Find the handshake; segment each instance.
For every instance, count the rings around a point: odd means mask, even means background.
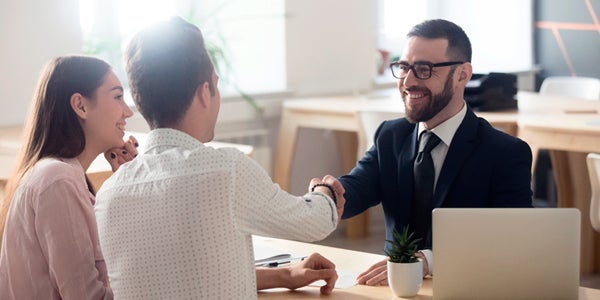
[[[342,184],[334,177],[330,175],[325,175],[322,179],[316,178],[311,179],[310,183],[308,188],[309,192],[318,192],[326,195],[331,198],[334,202],[336,206],[338,217],[337,223],[339,224],[344,210],[345,200],[344,196],[345,190]]]

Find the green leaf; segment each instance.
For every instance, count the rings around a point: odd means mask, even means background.
[[[409,226],[405,226],[401,232],[398,232],[395,228],[392,233],[393,239],[391,240],[386,240],[386,242],[390,244],[390,248],[387,250],[385,250],[385,254],[388,256],[390,261],[396,263],[412,263],[418,261],[417,257],[415,255],[418,250],[418,243],[421,239],[414,238],[414,232],[409,232]]]

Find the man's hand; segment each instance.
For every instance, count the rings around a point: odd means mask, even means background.
[[[344,210],[345,200],[344,196],[345,190],[342,184],[335,177],[330,175],[327,175],[322,178],[324,179],[315,178],[311,179],[309,186],[309,192],[315,190],[330,196],[332,199],[333,197],[330,189],[326,187],[321,186],[313,187],[317,184],[321,184],[323,183],[329,185],[333,190],[335,194],[336,200],[336,208],[338,215],[338,225],[341,221],[341,218]]]
[[[124,141],[123,147],[113,148],[107,150],[104,154],[105,158],[109,163],[113,172],[114,172],[124,163],[130,161],[138,155],[137,147],[140,146],[134,136],[129,136],[128,140]]]
[[[321,294],[329,294],[332,292],[338,277],[337,273],[335,269],[335,264],[317,253],[313,253],[306,259],[289,267],[290,273],[290,280],[288,288],[293,289],[305,286],[318,280],[323,280],[327,283],[320,288]]]
[[[330,294],[332,291],[338,278],[338,276],[333,263],[317,253],[313,253],[306,259],[300,262],[287,267],[277,268],[256,268],[257,284],[257,290],[282,287],[291,289],[295,289],[306,286],[318,280],[323,280],[327,283],[320,288],[321,294]]]
[[[378,262],[370,267],[365,271],[358,275],[357,282],[360,284],[372,286],[377,286],[388,285],[387,277],[388,279],[387,270],[387,263],[388,259],[387,258],[379,262]]]

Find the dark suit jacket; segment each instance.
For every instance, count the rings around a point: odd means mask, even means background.
[[[434,207],[532,207],[531,174],[532,156],[530,147],[523,141],[495,129],[485,120],[476,116],[469,108],[464,119],[455,133],[439,176],[434,193]],[[382,122],[376,133],[373,146],[348,175],[342,176],[340,180],[346,191],[344,196],[346,201],[343,218],[348,218],[358,214],[373,206],[381,203],[384,211],[386,230],[386,239],[391,240],[393,227],[400,230],[409,223],[413,194],[413,161],[416,155],[417,143],[417,126],[408,122],[405,118]],[[425,244],[431,247],[431,233]]]

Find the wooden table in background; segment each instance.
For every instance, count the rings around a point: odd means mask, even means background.
[[[568,114],[564,113],[545,115],[541,114],[519,119],[519,137],[528,142],[534,154],[540,149],[549,149],[557,190],[558,207],[574,207],[579,209],[581,213],[581,274],[596,273],[600,272],[600,234],[593,229],[590,219],[590,210],[591,188],[586,163],[587,153],[593,152],[600,153],[600,114]]]
[[[339,97],[319,97],[284,101],[277,150],[273,173],[273,180],[280,185],[282,189],[289,191],[291,170],[295,153],[299,130],[301,128],[311,128],[335,130],[337,142],[341,158],[343,172],[348,172],[355,166],[357,159],[361,157],[363,153],[357,153],[360,145],[366,143],[364,135],[360,129],[358,111],[363,107],[371,103],[384,100],[353,96],[343,96]],[[368,214],[367,212],[346,220],[346,236],[350,238],[360,238],[368,235]]]

